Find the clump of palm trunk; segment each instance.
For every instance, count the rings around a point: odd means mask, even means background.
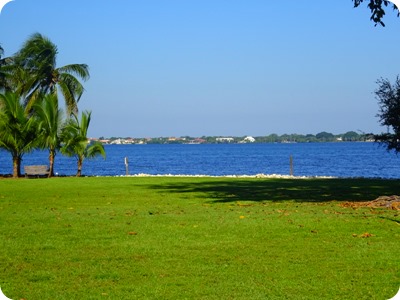
[[[13,176],[18,178],[21,174],[21,162],[24,154],[37,148],[49,150],[49,176],[54,176],[54,164],[56,153],[62,148],[62,152],[69,156],[75,156],[78,160],[78,169],[77,176],[81,176],[83,159],[101,155],[106,156],[101,143],[87,143],[87,130],[90,122],[91,112],[83,112],[80,122],[77,117],[78,111],[78,103],[84,91],[83,85],[80,80],[86,81],[89,77],[89,70],[87,64],[71,64],[60,67],[57,66],[58,47],[46,37],[38,33],[34,33],[25,42],[19,51],[14,56],[3,58],[4,50],[0,45],[0,147],[10,152],[13,159]],[[59,107],[59,96],[64,98],[68,121],[64,122],[62,111]]]

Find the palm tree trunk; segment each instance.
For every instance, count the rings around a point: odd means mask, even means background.
[[[21,176],[20,167],[21,163],[21,159],[19,155],[15,155],[14,153],[13,158],[13,178],[17,178]]]
[[[55,151],[54,149],[50,149],[49,156],[49,176],[48,176],[49,178],[54,176],[54,165],[55,155]]]
[[[76,177],[81,177],[82,173],[82,167],[83,161],[83,157],[79,157],[78,160],[78,168],[77,172]]]

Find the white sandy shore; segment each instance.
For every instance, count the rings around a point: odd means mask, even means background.
[[[226,178],[271,178],[294,179],[304,179],[319,178],[326,179],[333,178],[337,178],[339,177],[327,176],[295,176],[276,174],[267,174],[245,175],[222,175],[218,176],[210,175],[201,175],[203,174],[192,175],[176,174],[178,175],[170,174],[159,174],[155,175],[151,174],[139,173],[140,174],[125,175],[115,176],[118,177],[212,177],[219,178],[217,177]]]

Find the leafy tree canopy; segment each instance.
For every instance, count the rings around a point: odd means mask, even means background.
[[[375,27],[378,23],[382,26],[386,26],[382,20],[385,14],[385,10],[387,6],[392,6],[393,10],[398,12],[397,13],[398,18],[400,16],[400,12],[398,7],[390,1],[386,0],[353,0],[354,4],[354,7],[359,7],[364,1],[367,2],[369,1],[368,6],[368,7],[371,11],[371,15],[370,19],[375,23]]]
[[[375,136],[375,140],[384,144],[385,144],[388,150],[393,150],[398,154],[400,151],[400,79],[398,75],[395,82],[393,86],[388,79],[384,79],[382,78],[377,81],[378,87],[375,94],[380,106],[380,110],[376,117],[380,117],[380,122],[382,126],[386,126],[389,130],[387,132]]]
[[[324,131],[319,133],[316,136],[317,139],[328,140],[333,138],[335,136],[331,133],[329,133]]]

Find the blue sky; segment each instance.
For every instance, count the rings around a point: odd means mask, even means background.
[[[198,0],[133,0],[93,1],[15,0],[4,7],[0,16],[0,42],[7,56],[14,54],[31,33],[39,32],[52,40],[59,47],[58,66],[73,63],[86,63],[90,66],[91,78],[84,84],[86,90],[79,104],[80,110],[92,110],[91,137],[129,136],[136,137],[223,135],[229,136],[281,134],[285,133],[314,134],[323,131],[342,133],[351,130],[378,133],[385,129],[380,127],[377,120],[378,105],[373,93],[378,78],[383,77],[393,81],[400,72],[398,53],[400,46],[400,19],[389,9],[385,18],[386,28],[376,27],[369,19],[370,13],[365,6],[354,9],[351,0],[342,1]]]

